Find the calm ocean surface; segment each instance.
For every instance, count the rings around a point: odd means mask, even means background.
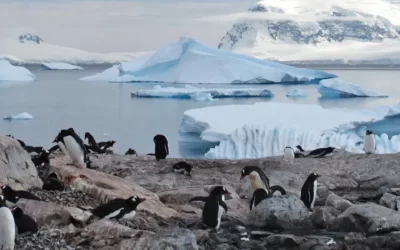
[[[113,150],[118,153],[123,153],[129,148],[135,148],[138,153],[149,153],[154,151],[153,135],[160,133],[166,135],[169,141],[171,157],[185,157],[179,150],[178,144],[179,136],[179,129],[183,112],[189,109],[219,105],[274,101],[275,102],[318,104],[328,108],[335,107],[360,109],[384,105],[398,104],[400,100],[400,69],[325,69],[324,71],[338,75],[341,79],[354,82],[382,93],[389,95],[389,98],[356,98],[329,100],[321,100],[316,89],[316,85],[261,85],[254,86],[269,89],[276,94],[273,99],[226,99],[209,102],[194,101],[194,100],[131,98],[130,93],[135,90],[146,88],[152,88],[155,84],[145,83],[141,84],[133,83],[112,83],[96,81],[78,81],[79,78],[103,71],[108,66],[90,66],[80,71],[43,71],[38,67],[29,67],[37,77],[37,81],[22,83],[0,83],[0,116],[27,112],[33,115],[34,119],[27,121],[11,121],[0,120],[0,134],[11,134],[31,145],[42,145],[46,147],[52,146],[52,142],[60,129],[72,127],[83,137],[85,132],[91,132],[98,141],[109,140],[117,140]],[[300,88],[308,92],[308,97],[295,100],[287,99],[286,94],[287,90],[294,87]]]

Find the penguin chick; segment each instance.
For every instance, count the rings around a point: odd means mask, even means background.
[[[173,165],[173,171],[176,172],[183,174],[185,174],[185,173],[191,177],[191,174],[193,170],[192,164],[191,166],[189,163],[182,161],[179,162]]]
[[[18,230],[18,234],[23,234],[21,233],[29,232],[36,233],[38,230],[38,226],[36,222],[29,216],[23,213],[23,211],[18,207],[14,207],[11,209],[14,219],[14,220]]]
[[[137,152],[135,152],[137,151],[131,148],[129,148],[125,153],[125,155],[134,155],[138,156]]]
[[[43,184],[42,189],[45,190],[52,191],[50,190],[60,191],[64,191],[64,183],[60,180],[55,172],[49,174]]]
[[[134,217],[136,213],[136,209],[139,204],[146,200],[137,196],[132,196],[126,199],[121,199],[119,198],[111,200],[106,203],[99,206],[92,210],[92,214],[101,218],[108,219],[123,219],[130,220]]]

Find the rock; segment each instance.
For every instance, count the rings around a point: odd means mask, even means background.
[[[103,235],[109,237],[121,238],[130,237],[134,237],[140,234],[141,236],[144,232],[147,235],[153,235],[153,233],[148,231],[135,230],[125,226],[121,225],[109,220],[103,219],[90,224],[86,227],[84,229],[81,234],[83,233],[84,234],[88,236],[99,236]]]
[[[38,176],[37,171],[29,155],[20,145],[18,141],[12,138],[5,136],[0,136],[0,181],[1,185],[9,184],[13,189],[20,190],[27,190],[31,188],[37,187],[41,188],[43,184],[41,180]]]
[[[234,188],[229,185],[225,184],[223,185],[230,193],[229,195],[225,195],[225,199],[227,200],[234,199],[238,199],[240,198],[238,194],[236,192]],[[208,185],[204,186],[204,189],[209,195],[213,189],[217,186],[221,186],[222,184],[220,185]]]
[[[326,206],[330,206],[334,208],[335,208],[341,212],[343,212],[349,207],[353,205],[351,202],[338,196],[335,194],[331,193],[327,198],[325,204]]]
[[[268,236],[266,240],[267,240],[268,245],[277,246],[285,248],[289,248],[294,247],[301,245],[304,241],[305,240],[301,237],[299,237],[292,235],[270,235],[272,236]]]
[[[378,205],[371,203],[367,203],[365,204],[360,204],[354,205],[350,207],[344,212],[337,217],[337,223],[339,231],[348,232],[361,232],[369,234],[383,233],[387,232],[396,231],[400,229],[400,214],[394,210]]]
[[[226,200],[225,203],[227,204],[228,208],[228,212],[226,215],[239,221],[243,224],[245,224],[247,216],[250,213],[249,204],[248,202],[249,201],[237,198],[235,199]]]
[[[379,199],[379,204],[397,211],[399,209],[398,205],[400,202],[400,197],[397,196],[389,193],[384,193],[380,200]]]
[[[260,203],[250,212],[246,223],[252,226],[263,227],[270,229],[282,229],[305,228],[311,228],[312,226],[309,219],[309,213],[303,202],[296,196],[292,195],[286,195],[282,196],[275,196],[264,200]]]
[[[328,228],[332,223],[335,218],[331,213],[328,208],[324,207],[318,207],[316,208],[315,208],[313,213],[310,218],[314,226],[314,227],[322,229]]]
[[[163,191],[158,193],[158,195],[163,203],[176,204],[187,204],[191,198],[192,198],[196,196],[208,196],[209,194],[200,186],[196,187],[182,187],[180,188]]]

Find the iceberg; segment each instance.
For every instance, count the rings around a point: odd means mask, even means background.
[[[287,97],[290,98],[295,98],[306,97],[307,95],[307,93],[303,90],[296,88],[292,88],[291,90],[290,88],[286,94]]]
[[[389,97],[387,96],[368,89],[360,86],[360,85],[354,83],[346,82],[340,79],[328,79],[320,82],[319,87],[318,85],[318,90],[322,97],[329,97],[333,98],[338,97],[338,98],[343,97]]]
[[[331,146],[355,153],[363,153],[363,137],[367,128],[374,129],[377,141],[377,153],[393,153],[400,152],[400,129],[380,134],[376,131],[387,118],[400,118],[400,105],[392,107],[382,107],[370,110],[325,109],[318,105],[279,103],[266,102],[247,105],[228,105],[202,108],[189,110],[184,113],[179,131],[182,144],[190,142],[190,147],[194,150],[206,152],[205,157],[219,159],[234,159],[257,158],[282,155],[284,147],[300,145],[307,150],[323,147]],[[391,120],[387,122],[393,124]],[[197,141],[193,138],[197,136]],[[209,148],[199,148],[205,146]]]
[[[42,69],[45,70],[82,70],[83,68],[79,66],[73,65],[68,63],[58,62],[53,62],[49,63],[42,63]]]
[[[119,68],[119,74],[113,79],[107,79],[113,82],[158,82],[163,83],[210,84],[252,84],[256,83],[260,84],[273,83],[294,83],[316,81],[323,79],[333,78],[337,76],[321,71],[294,67],[274,62],[257,59],[253,57],[239,54],[232,52],[209,47],[201,44],[190,38],[183,37],[178,41],[167,45],[161,48],[152,54],[147,54],[138,58],[132,62],[121,64]]]
[[[2,119],[7,120],[29,120],[33,119],[33,116],[30,114],[26,112],[22,112],[24,113],[21,113],[17,115],[13,115],[13,114],[5,117]]]
[[[27,69],[24,67],[19,66],[15,66],[4,60],[0,60],[0,82],[3,81],[34,81],[37,77]]]
[[[211,99],[216,98],[249,98],[253,97],[264,98],[268,98],[273,97],[274,94],[268,89],[254,88],[199,88],[187,85],[183,88],[171,87],[162,87],[159,85],[157,85],[152,88],[154,89],[149,89],[133,91],[131,94],[132,97],[157,98],[165,98],[188,99],[196,99],[209,95]],[[208,100],[210,99],[206,98]]]

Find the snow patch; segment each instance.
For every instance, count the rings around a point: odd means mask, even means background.
[[[2,119],[6,120],[29,120],[33,119],[33,116],[30,114],[26,112],[21,113],[16,115],[11,114],[13,115],[6,116]]]
[[[68,63],[58,62],[52,62],[48,63],[42,63],[42,69],[47,70],[82,70],[83,68],[79,66],[73,65]]]
[[[36,77],[32,72],[25,68],[20,66],[15,66],[4,60],[0,60],[0,82],[3,81],[33,81],[37,78]]]
[[[306,97],[307,95],[307,93],[303,90],[296,88],[292,88],[291,90],[290,88],[286,94],[287,97],[289,98],[293,98]]]
[[[389,97],[386,95],[384,95],[363,87],[359,85],[354,83],[346,82],[340,79],[328,79],[320,82],[320,85],[318,86],[318,90],[322,97],[338,97],[336,98],[345,97]]]

